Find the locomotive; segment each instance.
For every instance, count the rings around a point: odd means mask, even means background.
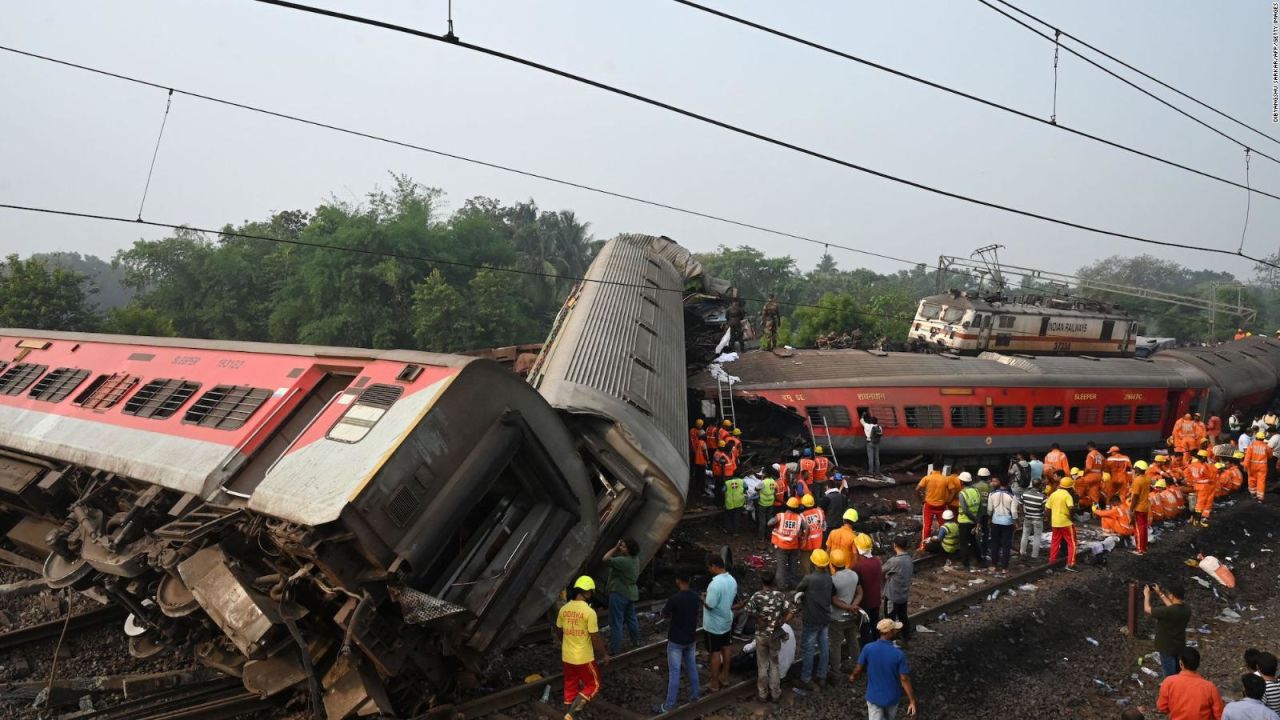
[[[264,696],[302,692],[316,717],[411,716],[446,701],[477,681],[490,658],[543,618],[560,591],[618,537],[638,537],[651,556],[681,515],[689,474],[684,452],[683,290],[702,282],[699,265],[670,239],[629,234],[607,243],[564,308],[530,375],[536,388],[489,359],[433,353],[0,329],[0,528],[11,542],[43,556],[47,585],[125,606],[129,652],[143,658],[177,646]]]
[[[806,420],[819,444],[831,444],[838,453],[864,450],[866,440],[859,419],[864,413],[875,416],[885,430],[880,449],[885,454],[950,458],[995,456],[1059,443],[1064,450],[1080,450],[1091,440],[1133,448],[1162,446],[1176,420],[1189,411],[1224,416],[1236,409],[1249,413],[1266,407],[1280,386],[1280,341],[1263,336],[1210,347],[1165,350],[1149,358],[1056,357],[985,352],[975,357],[855,350],[790,350],[784,353],[750,352],[724,369],[738,378],[733,387],[735,397],[780,408]],[[718,385],[705,371],[691,378],[691,388],[709,402],[717,397]]]
[[[1128,356],[1134,354],[1137,328],[1136,322],[1107,304],[1090,300],[1049,296],[1029,296],[1010,299],[999,294],[984,297],[976,293],[953,290],[948,293],[926,297],[921,301],[908,334],[908,339],[936,349],[970,355],[988,351],[1030,354],[1087,354],[1101,356]]]

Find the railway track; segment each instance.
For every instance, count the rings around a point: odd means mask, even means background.
[[[62,633],[65,624],[67,634],[72,634],[114,621],[123,619],[128,613],[123,608],[114,604],[105,606],[71,616],[69,620],[65,617],[13,630],[0,634],[0,651],[16,648],[35,641],[56,638]]]
[[[491,717],[497,720],[510,720],[505,711],[523,707],[540,716],[558,719],[563,716],[557,702],[541,702],[545,692],[555,698],[563,677],[557,674],[456,705],[441,706],[420,717],[420,720],[470,720],[474,718]],[[914,625],[924,623],[983,602],[994,592],[1016,587],[1041,576],[1063,561],[1054,565],[1044,564],[984,585],[980,588],[912,614],[911,619]],[[731,685],[696,702],[687,703],[659,716],[668,720],[689,720],[706,716],[731,705],[753,699],[755,691],[755,677],[737,680]],[[661,640],[612,657],[602,670],[605,674],[603,686],[607,691],[610,677],[627,668],[666,657],[666,640]],[[597,697],[590,705],[605,711],[619,720],[648,720],[650,714],[618,705],[605,697]],[[943,555],[915,558],[916,567],[942,564]]]
[[[220,720],[271,708],[275,703],[246,690],[237,678],[217,678],[150,693],[100,710],[80,711],[60,716],[58,720]]]

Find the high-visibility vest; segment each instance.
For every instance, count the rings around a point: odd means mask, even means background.
[[[730,451],[733,459],[736,462],[741,453],[742,446],[741,439],[735,436],[731,436],[727,441],[727,447]]]
[[[733,477],[725,481],[725,487],[724,492],[726,510],[733,510],[742,508],[745,503],[745,492],[744,481],[739,478]]]
[[[731,477],[736,471],[736,462],[731,454],[721,450],[716,451],[713,462],[716,475],[724,477]]]
[[[960,528],[957,522],[951,521],[943,525],[945,532],[942,542],[942,548],[947,553],[954,553],[958,549],[960,542]]]
[[[813,479],[815,464],[814,460],[809,458],[802,458],[799,463],[800,478],[807,483],[813,481]]]
[[[1123,479],[1129,473],[1131,465],[1131,461],[1128,456],[1121,454],[1118,454],[1107,457],[1105,461],[1109,472],[1111,473],[1113,481],[1118,482]]]
[[[777,484],[774,479],[766,477],[762,482],[759,492],[757,503],[760,507],[771,507],[774,503]]]
[[[815,507],[805,509],[802,515],[806,528],[806,536],[803,549],[808,550],[821,548],[825,529],[825,514],[821,508]]]
[[[975,488],[971,486],[963,488],[960,492],[958,497],[961,511],[957,515],[957,521],[966,524],[971,524],[977,521],[981,516],[981,493]],[[973,520],[971,521],[965,518],[965,510],[972,516]]]
[[[777,516],[777,523],[772,533],[772,544],[782,550],[800,550],[801,540],[803,535],[804,521],[800,514],[787,510]]]
[[[1100,478],[1105,462],[1105,457],[1099,450],[1092,450],[1086,455],[1085,466],[1085,474],[1097,474]]]
[[[695,447],[701,444],[705,449],[705,444],[701,436],[702,430],[695,427],[689,429],[690,441],[690,446],[691,452],[696,452]]]
[[[700,441],[693,445],[694,461],[694,465],[705,466],[707,463],[707,453],[705,445]]]
[[[822,455],[814,459],[814,482],[826,482],[830,466],[830,460]]]

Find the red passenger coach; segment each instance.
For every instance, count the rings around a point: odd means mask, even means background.
[[[1037,357],[984,353],[977,357],[850,350],[797,350],[781,353],[753,352],[724,368],[739,379],[733,386],[736,395],[759,397],[788,408],[808,419],[820,444],[829,430],[836,451],[862,450],[866,441],[858,419],[864,411],[876,416],[884,430],[882,453],[954,456],[1005,454],[1022,449],[1042,449],[1056,441],[1066,449],[1081,449],[1089,440],[1131,448],[1161,445],[1178,417],[1189,411],[1218,413],[1237,408],[1248,410],[1265,405],[1274,393],[1280,368],[1280,342],[1262,339],[1223,346],[1162,353],[1155,358]],[[693,383],[711,398],[716,390],[715,381],[702,376]]]

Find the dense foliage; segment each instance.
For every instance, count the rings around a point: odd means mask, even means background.
[[[228,226],[216,237],[182,229],[160,240],[139,240],[107,261],[71,253],[46,253],[23,260],[11,255],[0,267],[0,326],[391,348],[395,347],[450,351],[542,341],[574,278],[583,274],[600,245],[571,211],[541,212],[532,201],[507,206],[488,198],[473,198],[449,214],[442,192],[398,176],[391,190],[372,192],[361,205],[330,200],[314,209],[277,212],[264,220]],[[781,341],[797,346],[812,346],[820,336],[860,331],[864,341],[902,341],[919,299],[936,291],[934,269],[921,265],[886,275],[862,268],[842,270],[828,254],[812,270],[802,271],[791,256],[771,256],[745,245],[697,255],[709,274],[731,281],[746,300],[746,313],[757,325],[765,296],[776,293],[783,318]],[[1216,289],[1222,301],[1236,298],[1231,274],[1191,269],[1152,256],[1107,258],[1077,272],[1085,277],[1205,298]],[[1089,292],[1122,305],[1144,322],[1143,332],[1195,340],[1208,337],[1206,314],[1149,300]],[[1244,303],[1263,310],[1251,329],[1267,333],[1280,326],[1280,275],[1261,273],[1240,292]],[[1216,336],[1229,338],[1239,321],[1225,315],[1217,319]],[[284,242],[236,237],[228,233],[267,236]],[[967,282],[965,277],[949,277],[947,285]]]

